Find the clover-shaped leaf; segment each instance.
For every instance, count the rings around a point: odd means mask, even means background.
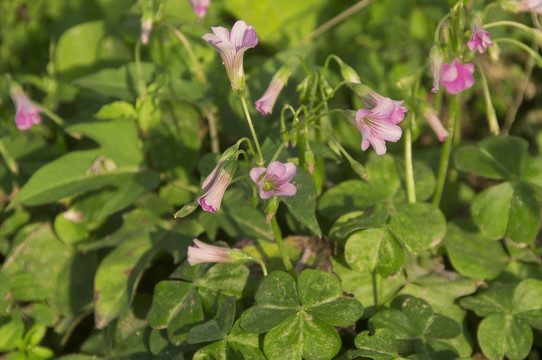
[[[375,331],[374,335],[370,336],[368,331],[364,331],[357,336],[355,340],[355,344],[358,349],[348,353],[348,358],[353,359],[360,357],[370,358],[374,360],[396,360],[403,359],[398,353],[398,347],[395,334],[390,330],[386,328],[382,328]]]
[[[467,309],[472,310],[479,316],[484,317],[478,328],[477,335],[480,346],[484,354],[491,358],[501,358],[505,356],[512,360],[524,359],[529,354],[533,341],[533,333],[531,327],[542,329],[542,281],[533,279],[527,279],[514,286],[514,284],[494,284],[485,292],[477,296],[465,298],[460,301],[461,306]]]
[[[374,315],[370,320],[371,327],[375,329],[386,328],[392,331],[395,335],[398,341],[399,353],[411,351],[414,347],[417,340],[424,342],[429,340],[446,339],[452,338],[460,334],[461,330],[459,323],[452,319],[435,313],[429,304],[425,301],[421,299],[409,296],[403,296],[395,299],[392,308],[381,311]]]
[[[497,179],[513,179],[519,177],[521,173],[523,160],[527,152],[528,143],[524,139],[511,136],[505,137],[493,137],[487,138],[478,143],[478,147],[472,146],[465,146],[459,149],[456,155],[456,164],[460,170],[466,171],[478,174],[488,178]]]
[[[332,274],[324,271],[307,269],[300,275],[297,288],[294,279],[287,273],[278,271],[270,273],[262,282],[256,294],[256,305],[242,313],[240,324],[242,329],[249,332],[259,333],[268,332],[264,339],[264,352],[269,358],[292,359],[310,358],[315,359],[331,359],[340,349],[340,337],[332,325],[339,326],[346,326],[354,322],[362,315],[363,309],[361,304],[356,299],[343,297],[340,280]]]

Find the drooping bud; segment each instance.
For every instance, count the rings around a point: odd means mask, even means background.
[[[276,72],[263,96],[255,102],[256,109],[263,115],[271,114],[274,105],[282,89],[286,85],[291,73],[290,69],[288,65],[284,65]]]
[[[226,189],[229,185],[234,175],[237,168],[237,157],[231,157],[220,163],[217,166],[204,182],[202,189],[207,192],[202,196],[198,198],[198,202],[202,207],[204,211],[215,213],[220,209],[221,202]]]
[[[444,127],[441,122],[436,111],[429,105],[424,103],[422,106],[422,115],[427,122],[436,134],[438,140],[441,142],[445,141],[449,135],[448,131]]]

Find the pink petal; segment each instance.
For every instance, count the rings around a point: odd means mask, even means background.
[[[294,185],[290,183],[286,183],[280,187],[280,190],[275,191],[275,195],[290,196],[296,195],[297,189]]]
[[[286,168],[285,164],[284,164],[279,161],[275,161],[271,163],[270,163],[267,169],[267,173],[266,177],[268,178],[281,179],[284,175],[286,172]]]
[[[230,33],[227,28],[221,27],[211,27],[213,33],[218,39],[218,40],[226,42],[230,42]]]
[[[384,140],[373,137],[373,138],[370,139],[371,144],[377,155],[381,155],[385,154],[387,150],[386,145]]]
[[[264,173],[265,173],[267,169],[262,167],[255,167],[257,168],[252,168],[250,171],[250,177],[254,183],[258,184],[260,181],[260,176]]]
[[[453,81],[458,78],[456,77],[458,76],[457,69],[456,67],[450,64],[446,63],[442,65],[441,80],[443,82],[449,82]]]
[[[379,102],[377,106],[373,109],[371,114],[370,117],[376,120],[386,121],[389,120],[394,113],[396,108],[394,103],[391,99],[387,98],[385,98]]]

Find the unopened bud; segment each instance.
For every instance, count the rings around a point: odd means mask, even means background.
[[[432,92],[436,94],[439,90],[440,80],[441,74],[441,70],[443,63],[444,57],[443,52],[440,46],[436,44],[434,44],[431,49],[429,58],[430,64],[431,73],[433,78],[433,85]]]

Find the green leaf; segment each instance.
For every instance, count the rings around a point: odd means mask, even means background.
[[[465,308],[474,311],[479,317],[487,317],[495,314],[500,315],[511,312],[514,293],[514,288],[513,284],[503,284],[498,283],[490,285],[492,286],[486,291],[474,297],[468,297],[460,300],[460,305]]]
[[[66,78],[70,80],[96,69],[102,66],[116,64],[129,60],[132,56],[132,51],[119,39],[108,34],[106,23],[101,21],[86,22],[72,27],[64,32],[61,36],[56,47],[55,58],[55,69]]]
[[[513,241],[519,243],[525,243],[529,244],[533,242],[540,228],[540,205],[528,187],[524,184],[520,182],[506,182],[487,189],[477,195],[472,202],[471,210],[473,219],[484,233],[492,239],[500,239],[506,235]]]
[[[301,360],[302,358],[318,360],[330,359],[339,352],[341,341],[339,335],[333,327],[315,318],[311,319],[310,315],[303,313],[298,313],[274,328],[265,336],[263,346],[265,355],[271,359],[284,359]]]
[[[98,142],[101,147],[97,149],[71,152],[45,165],[33,174],[10,204],[10,208],[19,202],[28,205],[37,205],[55,201],[75,193],[97,189],[109,184],[120,185],[114,181],[126,181],[128,174],[135,176],[140,171],[138,167],[143,159],[138,143],[137,131],[133,122],[122,120],[112,122],[84,123],[68,127],[67,131],[85,135]],[[156,173],[152,173],[152,181],[144,186],[154,185]],[[118,176],[125,174],[119,180]]]
[[[65,213],[60,213],[55,217],[54,224],[54,228],[55,232],[60,240],[64,243],[68,245],[72,245],[82,241],[86,241],[89,236],[87,229],[85,224],[81,222],[76,222],[69,219],[65,216]]]
[[[397,207],[397,213],[393,215],[389,224],[388,228],[392,234],[408,248],[413,253],[428,249],[437,245],[442,239],[446,232],[446,219],[440,210],[432,204],[424,203],[417,203],[413,204],[404,204]]]
[[[206,289],[215,292],[238,298],[246,297],[248,288],[250,276],[250,272],[246,265],[230,263],[217,263],[210,268],[206,273],[197,280],[197,285],[199,289]]]
[[[296,285],[294,279],[287,273],[279,271],[269,273],[260,284],[255,296],[256,305],[243,312],[240,324],[242,329],[251,333],[262,333],[270,330],[297,312],[300,306],[297,294]]]
[[[138,233],[121,243],[103,259],[98,268],[95,278],[94,293],[95,323],[97,328],[103,328],[129,307],[138,283],[143,272],[153,258],[158,252],[169,248],[169,242],[175,242],[177,247],[187,248],[191,237],[162,231]]]
[[[498,179],[513,179],[519,177],[521,173],[523,160],[527,152],[528,144],[524,139],[512,136],[504,137],[490,137],[483,140],[478,144],[478,147],[470,146],[466,146],[459,149],[456,155],[456,163],[459,169],[468,172],[472,172],[489,178]]]
[[[330,233],[330,238],[336,241],[340,241],[340,244],[344,246],[346,237],[355,231],[365,229],[382,227],[386,222],[388,218],[388,210],[383,206],[379,206],[377,205],[372,213],[370,213],[363,211],[357,211],[344,214],[337,219],[331,228]]]
[[[248,23],[254,26],[258,34],[260,41],[285,48],[289,45],[293,45],[303,37],[309,34],[317,26],[317,17],[318,11],[314,10],[319,8],[321,3],[319,0],[311,0],[293,4],[285,0],[279,0],[271,2],[262,2],[255,3],[249,0],[234,0],[224,4],[227,11],[234,15],[237,18],[242,18]],[[261,14],[267,14],[263,18]]]
[[[533,279],[526,279],[517,286],[514,292],[514,296],[512,302],[512,307],[514,316],[525,321],[535,328],[542,329],[542,281]]]
[[[505,357],[511,360],[518,360],[525,359],[530,352],[533,342],[533,334],[531,329],[528,324],[521,320],[516,319],[510,315],[492,315],[482,320],[479,326],[477,333],[479,344],[484,354],[490,358],[497,359]]]
[[[196,288],[192,288],[178,309],[176,316],[172,317],[168,324],[168,338],[173,344],[178,345],[185,341],[190,329],[196,324],[202,322],[204,319],[203,306],[200,297]]]
[[[55,292],[55,285],[58,276],[73,255],[73,249],[59,241],[53,233],[49,224],[35,224],[20,231],[2,268],[2,273],[8,276],[10,289],[13,299],[19,301],[29,301],[50,300]]]
[[[498,276],[508,263],[508,258],[506,253],[500,243],[492,241],[481,236],[477,230],[467,226],[453,223],[448,225],[448,231],[443,243],[446,247],[450,260],[455,269],[461,274],[476,279],[492,279]]]
[[[291,183],[296,186],[297,190],[296,194],[293,196],[284,196],[280,198],[286,205],[293,216],[310,230],[314,234],[320,237],[322,234],[315,214],[316,208],[316,199],[317,195],[316,188],[312,175],[304,169],[298,167],[296,174]]]
[[[92,91],[102,96],[115,98],[131,102],[135,101],[138,95],[138,77],[144,84],[148,84],[154,80],[156,69],[155,64],[142,62],[138,70],[136,63],[129,63],[117,68],[109,68],[103,69],[91,74],[78,78],[72,82],[75,85]],[[131,103],[119,102],[114,102],[105,106],[98,112],[97,117],[102,119],[111,117],[112,113],[116,113],[120,116],[135,117],[135,110]]]
[[[192,284],[187,282],[166,280],[158,283],[155,287],[153,297],[152,304],[146,318],[150,326],[156,329],[161,329],[166,328],[168,323],[186,307],[186,300],[190,292],[193,288]]]
[[[349,352],[348,358],[353,359],[359,357],[366,357],[375,360],[390,360],[401,359],[398,353],[398,348],[396,338],[393,332],[386,328],[382,328],[375,331],[374,335],[369,336],[369,331],[363,331],[355,338],[355,344],[358,349]]]
[[[403,266],[405,257],[404,250],[400,244],[390,233],[386,228],[377,228],[375,229],[369,229],[356,232],[348,238],[345,247],[345,257],[347,262],[350,266],[358,271],[365,273],[370,273],[375,272],[383,276],[390,276],[396,274]]]
[[[101,107],[99,111],[94,116],[99,119],[113,119],[121,117],[132,118],[136,118],[137,114],[134,107],[131,103],[124,101],[115,101],[105,105]]]
[[[391,199],[400,187],[400,182],[393,157],[386,155],[372,157],[366,168],[368,177],[366,181],[354,180],[344,181],[324,193],[319,202],[318,207],[323,216],[330,219],[335,219],[338,215],[347,211],[360,210],[383,201]]]
[[[24,330],[24,323],[17,321],[18,322],[12,321],[0,326],[0,351],[3,352],[11,350],[16,348],[18,340],[22,339],[23,334]]]
[[[188,332],[187,341],[190,344],[195,344],[204,342],[215,341],[223,339],[227,336],[233,324],[235,316],[235,304],[236,298],[233,296],[228,298],[220,304],[220,310],[217,318],[195,326]]]
[[[333,274],[319,270],[306,269],[301,274],[298,280],[298,287],[299,297],[304,309],[310,314],[331,325],[338,326],[347,326],[357,321],[363,313],[363,308],[360,302],[352,298],[342,297],[342,289],[340,280]]]

